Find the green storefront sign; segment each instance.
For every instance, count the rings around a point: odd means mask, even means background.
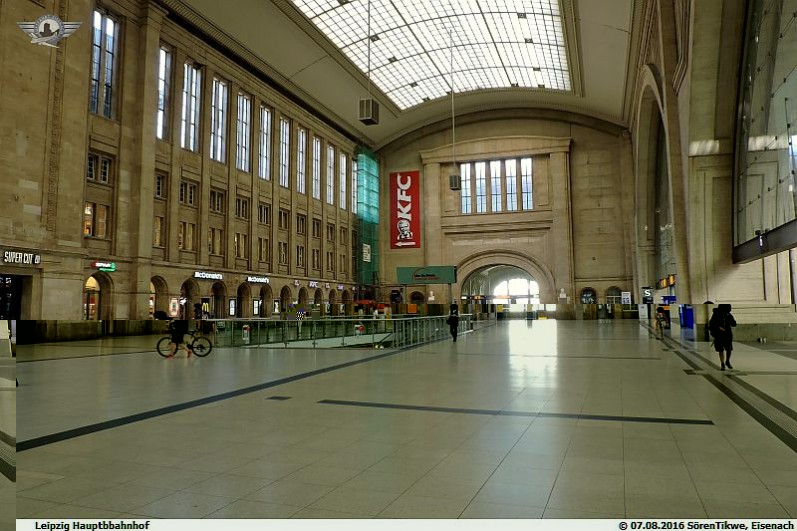
[[[398,283],[404,285],[435,284],[452,284],[457,282],[457,270],[456,266],[427,266],[423,267],[397,267],[397,273]]]

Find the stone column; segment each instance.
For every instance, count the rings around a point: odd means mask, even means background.
[[[161,24],[166,12],[154,4],[148,4],[146,18],[140,29],[138,48],[143,56],[138,74],[137,108],[132,122],[133,144],[131,151],[133,158],[132,165],[137,171],[130,171],[129,225],[130,229],[129,241],[131,255],[129,319],[148,319],[151,272],[154,192],[156,126],[158,95],[157,79],[159,56]],[[172,100],[171,110],[174,114],[177,107]]]
[[[575,301],[573,262],[573,247],[570,193],[570,180],[568,160],[568,151],[550,153],[549,169],[551,180],[554,184],[552,192],[553,198],[553,217],[556,221],[552,226],[554,255],[553,264],[555,285],[554,290],[554,297],[558,297],[559,290],[563,288],[571,301]]]
[[[424,256],[426,265],[442,265],[446,261],[442,255],[443,243],[443,237],[441,229],[441,206],[444,200],[444,195],[447,188],[447,176],[441,175],[441,163],[428,163],[423,165],[422,181],[423,185],[421,219],[422,224]],[[441,285],[440,288],[446,287]]]

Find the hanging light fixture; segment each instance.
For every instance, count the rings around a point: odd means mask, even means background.
[[[450,83],[451,91],[451,106],[452,128],[452,159],[453,173],[449,175],[449,189],[455,191],[461,189],[461,176],[458,171],[455,149],[456,142],[455,129],[455,109],[454,96],[455,92],[454,77],[454,56],[453,33],[452,29],[449,26],[450,46],[450,73],[451,79]]]
[[[379,104],[371,95],[370,63],[371,57],[371,43],[374,39],[372,39],[370,21],[371,23],[370,10],[371,2],[368,0],[367,7],[367,34],[367,68],[368,90],[368,97],[359,99],[359,120],[366,125],[374,125],[379,123]]]

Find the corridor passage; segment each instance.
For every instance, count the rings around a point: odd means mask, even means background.
[[[17,512],[19,518],[155,517],[164,518],[430,518],[797,517],[797,345],[736,345],[732,371],[720,372],[708,343],[691,343],[668,337],[658,342],[639,321],[550,321],[504,321],[461,336],[458,342],[444,341],[404,350],[320,350],[216,349],[208,358],[161,359],[144,340],[128,340],[123,355],[101,355],[112,346],[82,342],[86,357],[57,359],[57,351],[80,346],[19,347],[19,418]]]

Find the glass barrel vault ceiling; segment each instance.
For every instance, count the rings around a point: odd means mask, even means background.
[[[449,95],[451,88],[451,50],[453,41],[454,93],[478,90],[516,87],[570,91],[570,77],[561,20],[559,0],[371,0],[371,80],[402,110]],[[291,0],[364,73],[368,73],[368,0]]]

